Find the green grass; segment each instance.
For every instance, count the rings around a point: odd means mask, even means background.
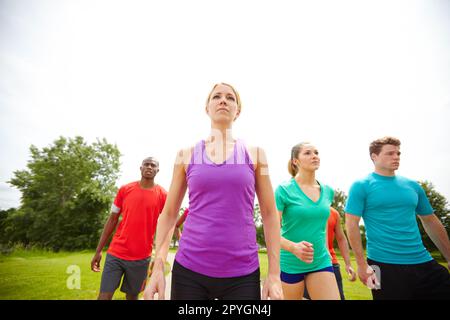
[[[101,278],[101,272],[98,273],[91,271],[90,266],[91,260],[94,255],[94,251],[68,252],[60,252],[56,253],[48,251],[38,250],[27,250],[19,249],[8,255],[0,255],[0,300],[88,300],[97,299],[99,291]],[[79,269],[80,281],[80,288],[73,288],[74,281],[68,281],[70,277],[75,274],[70,270],[70,266],[74,266]],[[114,300],[125,300],[125,294],[118,289],[114,295]],[[101,264],[101,271],[103,269],[106,256],[106,252],[103,252]]]
[[[100,283],[101,273],[95,273],[90,270],[90,262],[93,256],[94,252],[82,252],[70,253],[64,252],[56,253],[41,251],[28,251],[20,250],[8,255],[0,256],[0,299],[23,299],[28,300],[43,299],[47,300],[60,299],[68,300],[89,299],[96,299]],[[80,289],[69,289],[67,286],[67,281],[71,274],[65,272],[71,264],[80,267]],[[121,292],[116,292],[115,299],[124,299],[125,295]],[[106,256],[103,254],[102,267]]]
[[[95,273],[90,270],[90,262],[94,254],[94,251],[68,252],[62,252],[56,253],[39,250],[28,251],[19,249],[8,255],[0,255],[0,300],[59,300],[83,300],[96,299],[99,291],[101,277],[101,273]],[[371,300],[371,292],[359,280],[349,283],[347,276],[343,273],[344,289],[347,300]],[[68,289],[67,280],[72,274],[67,273],[69,266],[78,266],[80,271],[80,289]],[[260,252],[261,278],[265,278],[267,274],[267,256],[264,252]],[[125,299],[125,294],[117,290],[113,299]],[[338,254],[341,270],[345,273],[343,259]],[[104,252],[102,262],[102,270],[106,255]],[[356,266],[352,257],[354,268]],[[441,264],[446,265],[441,259]]]

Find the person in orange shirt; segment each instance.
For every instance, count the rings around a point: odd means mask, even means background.
[[[339,212],[331,206],[330,211],[330,215],[328,220],[327,229],[328,249],[332,258],[333,269],[335,274],[340,294],[341,300],[345,300],[345,295],[344,295],[342,278],[340,270],[340,265],[337,259],[333,244],[335,239],[336,239],[339,249],[346,265],[345,269],[350,281],[354,282],[356,279],[356,274],[352,266],[350,258],[348,241],[342,229],[341,225]],[[309,295],[305,287],[304,298],[309,299]]]
[[[122,279],[121,291],[126,293],[126,300],[137,300],[139,294],[145,287],[150,262],[153,240],[158,218],[165,204],[167,193],[165,189],[155,183],[154,179],[159,170],[159,163],[153,156],[144,159],[140,168],[141,174],[141,180],[127,184],[121,187],[118,192],[111,209],[111,214],[105,225],[95,254],[91,262],[91,269],[95,272],[100,272],[100,263],[102,256],[102,250],[118,225],[112,241],[108,249],[100,286],[99,300],[111,300]],[[119,224],[119,216],[123,217]]]
[[[176,223],[175,229],[174,233],[177,239],[180,240],[181,236],[181,231],[180,229],[184,222],[187,217],[187,216],[189,212],[189,208],[185,208],[182,215],[179,217]]]

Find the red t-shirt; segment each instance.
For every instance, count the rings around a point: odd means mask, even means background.
[[[107,252],[123,260],[139,260],[147,258],[151,255],[153,240],[158,218],[164,206],[167,195],[167,192],[161,186],[157,185],[150,189],[142,189],[139,182],[130,183],[121,187],[118,192],[114,202],[115,209],[122,215],[122,219],[113,238],[109,248]]]
[[[328,241],[328,248],[332,258],[332,263],[334,264],[338,264],[338,262],[335,251],[333,246],[335,235],[335,229],[337,221],[338,221],[339,213],[337,210],[331,207],[330,210],[330,215],[328,221],[327,227]]]

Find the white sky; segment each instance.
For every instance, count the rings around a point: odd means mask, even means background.
[[[204,111],[204,102],[213,83],[228,82],[237,87],[243,101],[243,111],[234,126],[234,135],[250,144],[262,146],[268,155],[271,177],[274,188],[289,177],[286,169],[291,147],[299,141],[311,141],[319,148],[322,162],[318,175],[319,180],[346,192],[353,181],[373,171],[367,149],[371,140],[386,135],[395,135],[402,140],[402,160],[399,174],[413,179],[433,181],[438,191],[450,199],[450,128],[450,1],[359,1],[252,1],[236,0],[108,1],[76,0],[34,1],[0,0],[0,208],[17,207],[20,202],[20,193],[7,184],[14,171],[24,169],[29,158],[29,146],[33,144],[40,148],[47,146],[60,136],[73,137],[80,134],[91,143],[98,137],[117,144],[123,155],[119,185],[139,179],[139,166],[142,159],[152,154],[160,159],[160,171],[156,181],[167,189],[170,184],[173,163],[177,149],[192,145],[209,134],[209,120]]]

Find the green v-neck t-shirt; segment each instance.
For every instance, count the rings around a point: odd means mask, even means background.
[[[313,263],[306,263],[302,261],[289,251],[281,249],[280,254],[280,263],[281,271],[291,274],[310,272],[315,271],[332,266],[331,257],[327,248],[326,242],[327,232],[326,234],[327,223],[330,213],[330,208],[334,195],[333,189],[326,185],[320,185],[320,198],[315,202],[311,199],[303,192],[293,177],[291,180],[278,186],[275,192],[275,198],[277,209],[282,212],[281,227],[281,236],[288,240],[297,243],[302,241],[306,241],[313,244],[314,254]]]

